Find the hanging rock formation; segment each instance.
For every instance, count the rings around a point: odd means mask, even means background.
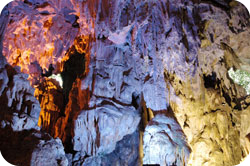
[[[17,0],[7,5],[2,12],[0,20],[1,44],[0,66],[1,142],[1,152],[6,150],[6,159],[14,164],[25,165],[96,165],[130,165],[154,164],[163,166],[172,165],[236,165],[248,155],[250,148],[250,97],[244,88],[233,82],[228,73],[230,68],[249,71],[250,33],[249,13],[243,5],[235,1],[224,0],[118,0]],[[17,156],[11,157],[14,146],[21,146],[20,150],[29,153],[28,157]],[[14,141],[6,145],[7,137]],[[24,147],[20,142],[26,140]]]

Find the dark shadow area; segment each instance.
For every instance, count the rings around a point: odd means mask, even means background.
[[[230,4],[229,6],[230,0],[223,0],[225,1],[221,0],[201,0],[201,2],[209,4],[213,4],[212,5],[222,9],[228,12],[229,8],[230,10]]]
[[[85,69],[85,54],[80,54],[75,48],[75,46],[73,46],[69,51],[69,59],[65,62],[64,66],[63,71],[61,74],[63,82],[63,86],[64,102],[65,106],[67,105],[69,96],[69,93],[72,87],[73,83],[76,79],[76,78],[81,76],[84,73]]]
[[[212,72],[212,75],[206,75],[208,76],[204,75],[203,74],[204,84],[205,88],[211,88],[215,89],[217,81],[216,83],[216,73],[214,72]]]
[[[118,165],[122,165],[135,166],[140,165],[139,156],[139,150],[138,152],[140,140],[139,139],[139,130],[137,129],[134,133],[124,136],[123,139],[117,142],[116,146],[114,151],[108,154],[107,154],[100,156],[101,160],[100,165],[102,165],[103,166],[108,164],[109,166]],[[95,164],[94,162],[92,163],[87,163],[91,165]],[[77,163],[73,163],[76,164],[77,166]]]
[[[40,135],[41,133],[39,131],[33,130],[25,130],[16,132],[11,129],[6,127],[6,128],[0,130],[0,149],[3,156],[5,160],[12,164],[20,166],[29,166],[31,161],[32,153],[38,144],[40,139],[36,136],[35,135],[36,133]],[[46,134],[42,134],[43,135],[43,139],[50,139],[50,137]]]
[[[51,65],[50,63],[49,68],[48,70],[45,70],[44,74],[42,71],[41,76],[44,77],[48,77],[52,75],[54,68],[52,64]]]
[[[246,137],[249,141],[250,143],[250,133],[246,135]]]
[[[133,105],[135,109],[139,109],[138,108],[140,105],[140,99],[141,101],[140,96],[141,95],[139,95],[134,92],[132,94],[132,105]]]
[[[231,107],[231,99],[229,95],[222,89],[222,93],[224,98],[225,98],[225,100],[230,107]]]

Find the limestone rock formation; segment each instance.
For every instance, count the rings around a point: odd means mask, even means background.
[[[143,164],[150,164],[171,165],[185,165],[185,162],[188,161],[189,154],[191,150],[186,146],[185,137],[180,126],[176,120],[173,115],[172,110],[167,110],[172,113],[168,113],[168,115],[161,114],[163,113],[158,114],[150,121],[145,130],[143,140],[143,149],[144,153]]]
[[[3,56],[2,59],[0,68],[1,72],[0,76],[1,84],[1,93],[0,102],[2,103],[0,107],[1,107],[1,127],[3,128],[10,127],[14,131],[20,131],[25,130],[32,129],[36,128],[40,111],[40,107],[39,103],[34,96],[34,88],[30,87],[29,81],[27,79],[28,75],[20,72],[20,68],[16,67],[14,68],[7,64]]]
[[[119,109],[111,105],[105,105],[107,106],[98,107],[93,110],[84,110],[80,113],[75,121],[74,133],[73,144],[73,149],[76,151],[80,151],[82,155],[87,155],[91,156],[99,154],[107,153],[111,153],[115,148],[116,142],[120,141],[125,135],[132,134],[136,130],[140,120],[139,114],[132,109],[128,107],[123,108]]]
[[[9,162],[16,165],[27,165],[38,166],[36,165],[48,166],[60,164],[61,165],[68,166],[68,161],[65,155],[64,148],[60,139],[54,139],[47,134],[39,131],[40,129],[37,124],[41,108],[39,103],[34,94],[34,88],[31,87],[28,78],[28,74],[21,73],[19,66],[13,67],[8,64],[4,56],[0,52],[0,124],[0,144],[1,152],[5,159]],[[4,27],[1,27],[1,33],[3,35]],[[2,14],[1,21],[5,19]],[[2,35],[0,40],[2,42]],[[2,49],[2,43],[0,47]]]
[[[127,165],[138,165],[139,161],[138,151],[139,145],[139,132],[138,130],[133,133],[134,134],[127,135],[120,141],[117,142],[116,147],[112,153],[99,155],[95,157],[91,157],[87,158],[86,159],[82,165],[90,166],[103,165],[116,165],[120,166]]]
[[[64,148],[60,139],[58,138],[56,139],[44,140],[40,140],[39,144],[37,146],[32,153],[31,162],[30,160],[30,165],[39,166],[49,166],[53,165],[68,166],[68,160],[65,155]]]
[[[227,0],[87,0],[16,0],[6,6],[0,17],[0,61],[0,70],[1,138],[1,151],[5,151],[9,161],[21,165],[28,163],[35,165],[45,164],[50,165],[135,165],[149,164],[168,165],[236,165],[249,154],[250,146],[250,98],[245,89],[233,81],[228,73],[229,69],[249,71],[250,19],[247,9],[241,4],[235,1]],[[8,147],[21,146],[20,150],[29,153],[28,157],[10,157],[11,152]],[[25,143],[28,148],[19,144],[23,138],[29,141]],[[14,143],[3,145],[7,140],[7,135]]]
[[[1,63],[1,92],[0,103],[1,101],[0,112],[1,127],[0,134],[1,135],[0,142],[1,152],[7,161],[13,164],[20,165],[40,165],[47,166],[60,164],[61,165],[68,166],[68,161],[65,155],[64,148],[60,139],[55,140],[48,135],[40,132],[40,129],[37,125],[40,111],[40,107],[39,103],[34,96],[34,89],[30,85],[27,79],[29,75],[21,73],[19,68],[17,67],[14,68],[7,64],[5,60],[2,55],[0,55],[2,60]]]

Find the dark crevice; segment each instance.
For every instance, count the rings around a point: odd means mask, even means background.
[[[79,19],[79,17],[75,15],[75,20],[72,25],[72,27],[76,28],[80,28],[80,26],[77,20]]]
[[[181,40],[181,41],[184,45],[187,50],[188,53],[190,49],[189,50],[189,46],[186,34],[183,32],[183,36]]]
[[[62,110],[64,113],[66,105],[68,104],[70,91],[72,91],[73,94],[75,90],[74,88],[73,90],[73,85],[77,78],[80,78],[84,76],[85,68],[85,53],[79,53],[74,45],[73,45],[68,51],[66,55],[70,58],[64,63],[63,70],[61,74],[62,79],[63,83],[63,99],[64,107]],[[72,140],[75,134],[71,133],[70,134],[71,129],[71,125],[67,125],[65,129],[65,131],[67,131],[65,138],[63,142],[64,148],[66,153],[76,154],[78,152],[74,151]],[[72,124],[74,114],[72,114],[69,118],[67,124]],[[81,108],[76,108],[76,110],[80,109]]]
[[[128,76],[132,70],[134,68],[131,68],[123,72],[123,76]]]
[[[73,137],[69,134],[67,134],[65,141],[63,143],[64,148],[65,152],[66,153],[70,153],[74,155],[77,151],[72,150],[74,149],[73,146],[72,139]]]
[[[184,122],[184,129],[185,127],[190,127],[187,123],[186,121]],[[170,127],[170,126],[169,126]],[[170,129],[171,129],[171,128]]]
[[[232,125],[234,128],[235,124],[233,121],[233,117],[231,113],[230,114]]]
[[[94,123],[96,131],[96,138],[95,143],[97,147],[100,147],[100,143],[101,139],[99,125],[98,126],[99,120],[100,119],[94,119]]]
[[[113,102],[122,106],[132,106],[132,104],[130,104],[124,103],[119,100],[118,100],[114,97],[111,98],[107,97],[99,96],[95,95],[96,98],[99,98],[109,100]],[[92,109],[92,107],[88,107],[90,108],[86,108],[86,110]]]
[[[125,91],[123,90],[127,89],[125,88],[129,86],[126,82],[122,82],[122,84],[120,90],[121,93]]]
[[[69,59],[65,62],[64,66],[63,71],[61,74],[63,82],[63,88],[64,102],[65,106],[67,105],[69,98],[69,93],[71,89],[73,84],[78,76],[78,79],[84,73],[85,69],[85,55],[84,53],[82,54],[78,52],[77,51],[74,45],[70,51]]]
[[[250,133],[246,135],[246,137],[250,143]]]
[[[204,83],[205,88],[211,88],[215,89],[217,81],[216,83],[216,73],[214,72],[213,71],[211,75],[203,75]]]
[[[230,7],[229,2],[230,4],[230,0],[223,0],[225,1],[221,0],[209,0],[211,1],[205,0],[201,0],[201,2],[207,2],[205,3],[210,4],[218,8],[222,9],[227,12],[229,11]]]
[[[241,111],[242,110],[242,106],[241,101],[240,99],[235,99],[234,97],[233,101],[236,105],[235,104],[234,109]]]
[[[144,82],[144,83],[148,81],[149,79],[150,81],[151,76],[149,74],[145,77]]]
[[[24,2],[25,4],[32,5],[31,1],[30,3],[29,0],[24,0]]]
[[[41,4],[39,3],[35,3],[35,9],[40,8],[44,8],[50,5],[48,2],[42,2]]]
[[[165,38],[167,38],[168,37],[172,30],[172,28],[169,29],[171,30],[168,30],[165,34]]]
[[[217,110],[211,110],[212,113],[214,113],[218,111],[220,111],[220,109],[215,109]]]
[[[44,77],[48,77],[52,75],[54,68],[52,64],[50,64],[49,67],[49,69],[44,71],[46,72],[44,74],[42,71],[41,76]]]
[[[134,109],[138,109],[138,108],[140,104],[140,96],[134,92],[132,94],[132,105],[136,108]]]
[[[214,38],[213,34],[209,34],[211,42],[214,43]]]
[[[0,141],[0,149],[3,156],[5,160],[12,164],[20,166],[24,166],[31,165],[27,162],[31,160],[32,156],[32,152],[36,149],[42,137],[43,140],[47,140],[51,139],[49,135],[45,133],[32,129],[31,130],[13,131],[10,127],[6,127],[6,128],[0,130],[0,136],[1,134]],[[37,137],[36,134],[41,134],[41,138]]]
[[[100,104],[100,106],[109,105],[116,107],[116,105],[112,102],[107,100],[103,100]],[[89,109],[94,109],[92,107]],[[99,105],[98,104],[98,106],[99,106]]]
[[[223,96],[225,99],[228,105],[231,107],[231,99],[229,95],[222,89],[222,92]]]
[[[139,125],[139,130],[143,132],[142,133],[146,130],[145,129],[147,122],[146,123],[147,119],[143,118],[146,116],[147,118],[147,110],[146,105],[143,94],[141,94],[139,98],[140,98],[139,101],[139,105],[138,109],[140,114],[141,119]],[[136,100],[137,105],[138,104],[137,101],[139,100]]]

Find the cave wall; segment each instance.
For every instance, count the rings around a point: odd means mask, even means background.
[[[246,8],[236,1],[164,0],[155,1],[151,0],[144,1],[136,0],[97,0],[93,1],[63,0],[16,0],[7,5],[1,15],[1,49],[4,57],[0,56],[2,65],[1,74],[1,103],[9,103],[2,106],[1,117],[1,128],[12,132],[34,129],[30,133],[36,132],[44,134],[39,139],[50,140],[54,143],[46,142],[50,148],[43,150],[30,150],[32,154],[48,153],[48,149],[59,144],[61,153],[53,152],[64,165],[108,165],[109,162],[118,165],[132,165],[149,164],[174,165],[236,165],[249,153],[249,118],[250,114],[249,103],[249,96],[242,87],[234,83],[227,73],[230,68],[245,70],[249,72],[249,14]],[[62,88],[56,80],[47,76],[52,74],[59,74],[63,82]],[[25,121],[12,111],[30,115]],[[28,107],[35,103],[34,109]],[[50,73],[50,64],[54,69]],[[35,158],[40,162],[45,159]],[[46,138],[47,133],[53,137]],[[30,159],[31,165],[36,161]],[[15,121],[10,122],[13,115]],[[126,141],[132,142],[127,145]],[[60,138],[62,143],[56,139]]]

